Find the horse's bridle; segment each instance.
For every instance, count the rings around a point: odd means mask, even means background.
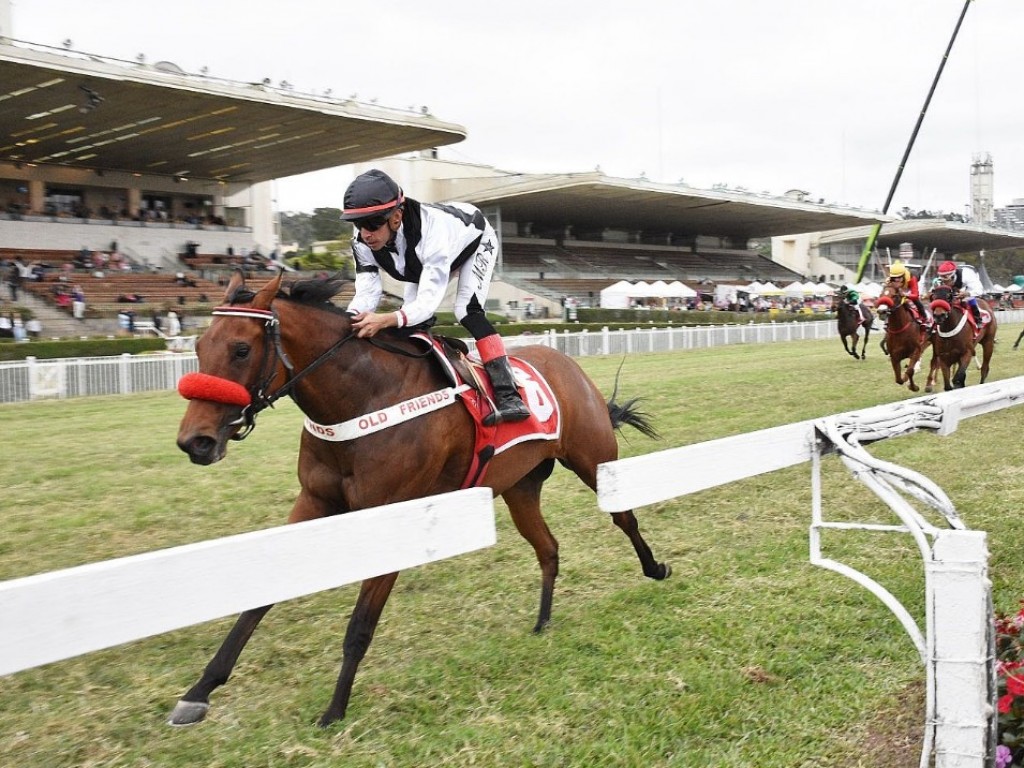
[[[200,373],[186,374],[179,383],[179,392],[188,399],[203,399],[238,406],[242,408],[239,418],[229,424],[243,426],[231,439],[238,441],[245,439],[255,427],[255,417],[282,397],[291,394],[297,384],[327,361],[347,342],[358,337],[350,331],[339,339],[300,372],[294,373],[294,365],[282,346],[279,317],[274,309],[229,306],[216,307],[211,314],[218,316],[260,320],[264,325],[264,341],[260,372],[255,383],[242,393],[242,386],[229,380]],[[429,348],[421,353],[411,352],[371,337],[369,343],[390,352],[420,358],[432,354]],[[275,391],[269,391],[276,374],[278,361],[285,369],[287,381]]]
[[[230,424],[243,424],[243,428],[230,439],[238,441],[245,439],[255,427],[255,417],[283,396],[291,394],[297,384],[333,356],[343,344],[356,337],[350,332],[342,337],[301,371],[293,374],[294,365],[281,344],[280,320],[275,309],[266,310],[247,307],[224,306],[215,308],[211,314],[217,316],[246,318],[260,320],[264,325],[264,344],[259,376],[254,384],[248,388],[249,403],[243,406],[239,418]],[[268,391],[276,374],[278,361],[285,368],[287,381],[274,392]]]

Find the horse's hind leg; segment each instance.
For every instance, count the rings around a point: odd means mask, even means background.
[[[501,494],[509,508],[512,519],[518,531],[533,546],[541,571],[541,600],[537,619],[533,632],[541,632],[550,622],[554,587],[559,569],[558,543],[543,518],[540,506],[540,496],[543,483],[550,475],[554,465],[554,459],[547,459],[516,483]]]
[[[242,613],[216,653],[206,667],[199,681],[178,701],[169,718],[168,724],[175,726],[191,725],[203,720],[209,708],[209,697],[212,691],[227,682],[236,663],[243,649],[262,619],[273,604],[249,610]]]
[[[618,527],[628,536],[641,563],[644,575],[655,580],[662,580],[668,578],[671,574],[672,570],[670,565],[657,562],[650,548],[640,532],[638,522],[632,510],[610,514],[614,523]]]
[[[658,580],[666,579],[672,574],[671,566],[657,561],[647,543],[640,532],[639,525],[633,512],[630,510],[611,514],[612,522],[625,533],[630,540],[641,564],[643,573],[646,577]],[[579,476],[583,482],[596,492],[597,488],[596,473],[596,462],[592,465],[594,469],[586,470],[567,462],[562,462]]]

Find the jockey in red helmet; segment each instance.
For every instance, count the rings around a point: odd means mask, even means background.
[[[938,270],[938,278],[942,284],[950,287],[954,294],[967,302],[977,326],[981,326],[981,314],[977,301],[977,297],[985,292],[978,274],[970,265],[958,266],[955,262],[946,260],[940,264]]]

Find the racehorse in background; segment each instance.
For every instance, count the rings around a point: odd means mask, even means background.
[[[982,348],[982,359],[980,365],[980,384],[986,381],[996,338],[997,320],[988,303],[983,300],[978,300],[982,323],[980,328],[976,327],[970,308],[954,296],[951,287],[942,285],[932,289],[930,306],[936,326],[933,338],[933,361],[926,386],[926,392],[932,391],[937,369],[941,370],[946,391],[965,386],[967,373],[971,360],[976,358],[976,347],[980,344]]]
[[[914,382],[914,376],[920,365],[920,359],[929,342],[923,318],[919,317],[912,303],[893,284],[886,284],[876,304],[876,309],[879,317],[886,325],[886,335],[882,343],[890,359],[897,385],[907,383],[910,390],[916,392],[921,388]],[[905,368],[901,367],[904,360],[908,361]]]
[[[534,630],[541,631],[550,621],[553,592],[559,565],[558,544],[541,514],[541,488],[558,461],[596,491],[598,465],[618,458],[615,430],[626,423],[653,438],[657,433],[632,401],[616,405],[614,393],[607,402],[574,360],[544,345],[516,348],[514,366],[532,415],[526,422],[484,427],[483,418],[489,410],[485,384],[479,383],[472,363],[462,354],[439,355],[430,342],[393,329],[366,340],[352,333],[351,317],[331,302],[344,283],[337,279],[305,280],[283,287],[281,273],[257,292],[248,289],[238,272],[228,285],[223,304],[196,346],[200,371],[183,376],[178,391],[190,401],[179,428],[178,445],[195,464],[208,465],[224,458],[228,441],[244,438],[254,426],[256,414],[284,395],[291,397],[307,417],[300,445],[298,471],[301,489],[288,520],[296,522],[433,495],[475,485],[486,486],[504,498],[517,530],[533,546],[541,571],[540,606]],[[322,727],[344,718],[358,666],[365,656],[398,572],[364,580],[343,641],[343,658],[333,697],[318,722]],[[211,692],[228,679],[247,641],[272,605],[244,611],[197,682],[179,701],[169,719],[171,725],[189,725],[205,718]],[[659,581],[670,576],[671,568],[655,559],[632,511],[611,513],[612,520],[630,539],[645,576]]]
[[[837,312],[838,331],[846,352],[856,359],[865,359],[867,345],[869,336],[873,326],[874,316],[869,308],[860,306],[847,300],[848,291],[841,290],[835,295],[833,309]],[[858,355],[857,348],[861,327],[864,333],[860,352]]]

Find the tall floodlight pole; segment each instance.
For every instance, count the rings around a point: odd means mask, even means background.
[[[968,9],[973,0],[966,0],[963,8],[934,78],[916,122],[915,126],[899,165],[882,210],[883,215],[887,213],[930,103]],[[871,231],[859,260],[857,269],[855,282],[861,281],[882,224],[875,224]]]

